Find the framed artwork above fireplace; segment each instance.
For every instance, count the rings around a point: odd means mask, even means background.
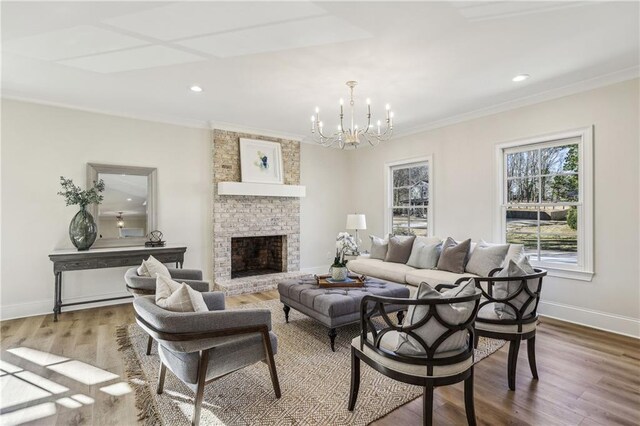
[[[259,140],[240,138],[240,147],[241,181],[248,183],[270,183],[283,184],[283,163],[280,143]]]

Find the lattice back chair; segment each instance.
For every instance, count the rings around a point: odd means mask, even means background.
[[[351,354],[351,386],[348,407],[350,411],[354,410],[360,386],[360,360],[383,375],[402,382],[423,387],[423,425],[432,425],[433,395],[435,387],[453,384],[464,380],[465,410],[469,425],[476,425],[473,398],[473,387],[474,323],[479,307],[481,292],[475,289],[472,282],[471,295],[448,298],[443,297],[412,299],[403,299],[368,295],[362,299],[360,316],[361,334],[352,341]],[[450,322],[445,319],[443,312],[454,307],[465,307],[463,317],[460,321]],[[395,312],[399,306],[407,309],[408,313],[402,324],[391,321],[390,312]],[[456,350],[441,350],[450,346],[452,337],[460,342]],[[383,329],[377,329],[373,319],[378,316],[383,319],[384,325]],[[409,350],[402,350],[402,345],[410,341]],[[430,335],[434,329],[436,333],[425,338],[425,331]]]
[[[503,269],[497,268],[489,272],[489,277],[480,277],[474,278],[477,288],[482,291],[482,296],[479,313],[475,324],[475,347],[480,336],[485,337],[506,340],[510,341],[508,360],[508,385],[511,390],[516,390],[516,370],[519,347],[522,340],[527,340],[528,359],[533,378],[537,380],[538,376],[535,357],[535,338],[538,319],[537,311],[542,285],[543,277],[547,275],[547,271],[539,268],[534,268],[535,274],[513,277],[500,277],[494,276]]]

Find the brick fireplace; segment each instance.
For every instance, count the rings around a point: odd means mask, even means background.
[[[279,279],[288,276],[299,275],[300,243],[300,202],[299,198],[235,195],[219,195],[217,188],[218,182],[241,182],[239,143],[240,138],[266,140],[280,143],[282,148],[284,184],[298,185],[300,180],[300,147],[298,141],[265,137],[256,135],[215,129],[213,133],[213,189],[214,193],[213,216],[213,228],[214,288],[230,295],[263,291],[275,288]],[[280,268],[250,266],[244,265],[246,270],[234,272],[234,240],[240,249],[249,237],[254,238],[268,237],[265,241],[278,237],[281,241],[281,251]],[[261,269],[263,273],[253,275],[248,273],[251,270],[256,271]],[[260,240],[254,240],[261,244]]]
[[[231,237],[231,279],[240,278],[252,276],[286,272],[286,236],[277,236]]]

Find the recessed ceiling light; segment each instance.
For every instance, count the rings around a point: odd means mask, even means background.
[[[190,88],[191,91],[196,92],[198,93],[203,91],[203,90],[200,86],[194,85],[193,84]]]
[[[520,82],[525,80],[531,77],[527,74],[520,74],[516,76],[511,80],[514,82]]]
[[[132,198],[127,198],[127,201],[132,201]]]

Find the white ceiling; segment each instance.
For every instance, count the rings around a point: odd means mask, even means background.
[[[344,81],[357,79],[356,102],[371,97],[374,119],[381,117],[386,101],[395,109],[395,129],[403,133],[456,117],[554,93],[591,83],[638,76],[640,41],[639,2],[271,2],[2,2],[2,95],[124,115],[203,126],[213,122],[292,135],[307,135],[313,108],[320,105],[326,125],[337,125],[338,98],[348,96]],[[521,83],[512,83],[512,77],[523,72],[533,77]],[[197,83],[205,92],[195,94],[187,89]]]

